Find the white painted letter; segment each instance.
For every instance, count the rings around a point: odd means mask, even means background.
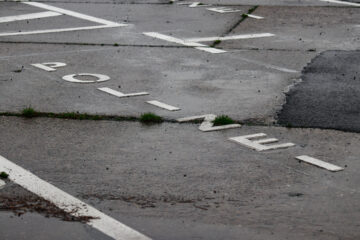
[[[198,129],[204,132],[214,131],[241,127],[241,125],[239,124],[231,124],[219,126],[212,126],[214,125],[213,121],[216,119],[216,115],[212,114],[206,114],[208,115],[195,116],[177,119],[178,122],[186,122],[198,120],[204,120]]]
[[[289,143],[270,145],[264,145],[270,143],[278,142],[278,139],[274,138],[269,138],[260,140],[252,141],[250,139],[258,138],[268,136],[264,133],[257,133],[259,134],[255,134],[249,135],[230,138],[229,139],[229,140],[240,144],[255,150],[258,151],[264,151],[291,147],[296,145],[293,143]]]
[[[85,73],[81,73],[77,74],[73,74],[64,76],[62,79],[69,82],[78,83],[92,83],[108,81],[111,78],[108,76],[99,74]],[[97,78],[97,80],[81,80],[74,77],[76,76],[88,76]]]
[[[115,96],[120,98],[131,97],[147,95],[149,95],[149,93],[147,92],[143,92],[133,93],[125,94],[121,92],[117,91],[107,87],[102,87],[104,88],[98,88],[98,90],[102,91]]]
[[[62,67],[66,66],[66,63],[58,62],[49,62],[45,63],[41,63],[31,64],[33,66],[49,72],[56,71],[55,67],[56,68]]]
[[[297,156],[296,159],[300,160],[319,167],[322,168],[329,170],[334,172],[343,170],[344,168],[328,163],[312,157],[305,155],[301,155],[303,156]]]

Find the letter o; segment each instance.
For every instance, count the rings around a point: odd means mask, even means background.
[[[74,74],[63,76],[62,79],[69,82],[78,83],[92,83],[108,81],[110,78],[109,76],[100,74],[84,73],[80,73],[78,74]],[[97,78],[97,80],[82,80],[75,78],[77,76],[89,76]]]

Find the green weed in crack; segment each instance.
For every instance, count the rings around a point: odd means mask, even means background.
[[[237,123],[235,121],[226,115],[222,115],[217,117],[216,117],[214,121],[213,122],[214,126],[220,126],[225,125]]]

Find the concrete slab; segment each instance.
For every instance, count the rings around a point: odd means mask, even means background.
[[[0,91],[3,97],[0,101],[0,111],[19,111],[26,107],[31,106],[39,111],[54,112],[62,112],[75,111],[102,114],[129,115],[138,115],[142,113],[151,111],[168,118],[175,119],[181,117],[206,114],[228,114],[238,120],[252,118],[272,118],[281,107],[284,97],[282,93],[285,87],[292,83],[294,78],[298,77],[299,73],[284,72],[284,69],[294,69],[300,71],[303,65],[307,63],[314,53],[305,53],[295,52],[298,58],[294,58],[294,53],[280,53],[269,51],[264,52],[254,51],[244,51],[215,55],[193,49],[113,47],[80,47],[49,45],[42,46],[28,44],[23,48],[14,51],[11,44],[4,44],[4,54],[1,58],[2,78]],[[111,78],[108,82],[86,85],[67,82],[62,80],[63,76],[82,72],[105,74]],[[98,87],[107,87],[125,93],[148,91],[149,96],[120,99],[99,91]],[[67,63],[66,67],[59,68],[56,72],[46,72],[29,64],[55,61]],[[153,108],[145,102],[154,99],[181,108],[181,111],[171,112]],[[23,66],[24,70],[20,73],[12,72]]]
[[[258,240],[268,235],[270,239],[288,238],[297,239],[318,239],[355,238],[359,234],[357,224],[359,216],[353,209],[357,204],[359,195],[357,170],[360,166],[357,160],[359,153],[358,146],[360,139],[358,134],[333,131],[244,126],[244,128],[210,133],[197,132],[197,124],[183,124],[169,123],[150,126],[126,122],[54,120],[48,119],[25,119],[9,117],[1,117],[0,130],[3,136],[0,140],[0,151],[2,155],[56,186],[94,206],[108,214],[155,239],[165,239],[172,235],[176,239],[183,239],[189,236],[195,236],[212,239],[217,239],[207,234],[216,233],[226,239],[237,239],[240,233]],[[277,137],[281,142],[290,141],[297,143],[297,147],[265,153],[258,153],[228,141],[229,137],[252,134],[265,131],[269,137]],[[330,163],[345,167],[344,171],[332,174],[307,164],[298,163],[293,156],[308,154],[322,159]],[[168,235],[170,229],[174,229],[173,234]],[[330,222],[328,216],[334,216]]]

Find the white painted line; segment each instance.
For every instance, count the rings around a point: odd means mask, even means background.
[[[128,26],[128,24],[118,23],[94,17],[76,12],[56,7],[52,6],[42,3],[34,2],[30,2],[20,1],[21,3],[37,7],[55,12],[66,15],[97,23],[102,24],[102,25],[82,27],[66,28],[53,29],[37,30],[33,31],[15,32],[10,32],[0,33],[0,37],[5,36],[30,35],[35,34],[54,33],[63,32],[78,31],[85,30],[89,30],[109,28]],[[18,0],[14,0],[15,2]]]
[[[159,39],[166,41],[175,43],[191,47],[195,47],[195,49],[196,49],[212,53],[223,53],[227,51],[225,51],[220,49],[212,48],[206,45],[190,41],[188,41],[176,38],[162,34],[155,32],[144,32],[143,34],[147,36]]]
[[[196,7],[201,4],[199,3],[201,2],[195,2],[191,4],[190,3],[189,7],[192,8]]]
[[[155,32],[145,32],[142,34],[155,38],[160,39],[166,41],[175,43],[187,46],[194,47],[207,47],[206,45],[194,42],[188,41],[183,40],[178,38],[174,38],[174,37],[162,34]]]
[[[360,7],[360,4],[358,3],[347,2],[336,0],[319,0],[324,2],[333,3],[347,5],[351,6]]]
[[[193,3],[192,3],[188,6],[191,8],[198,7],[200,7],[211,6],[207,4],[206,5],[199,2],[195,2]]]
[[[205,114],[207,115],[195,116],[188,117],[177,119],[178,122],[186,122],[198,120],[204,120],[201,124],[199,128],[200,131],[206,132],[222,130],[236,128],[238,128],[242,126],[239,124],[231,124],[219,126],[214,126],[213,122],[216,118],[216,115],[212,114]]]
[[[255,134],[242,136],[237,137],[229,138],[229,140],[240,144],[257,151],[264,151],[278,149],[286,148],[291,147],[296,145],[293,143],[276,144],[272,145],[263,145],[266,144],[271,143],[278,142],[278,139],[274,138],[252,141],[250,139],[258,138],[268,136],[264,133],[257,133],[259,134]]]
[[[30,64],[33,66],[49,72],[57,71],[56,70],[56,68],[63,67],[67,66],[66,65],[66,63],[58,62],[48,62],[46,63],[42,63]]]
[[[220,53],[226,53],[227,51],[215,48],[207,47],[196,47],[194,48],[200,50],[205,51],[211,53],[217,54]]]
[[[0,180],[0,189],[2,189],[6,184],[3,180]]]
[[[110,77],[106,75],[99,74],[85,73],[80,73],[78,74],[74,74],[63,76],[62,79],[69,82],[78,83],[91,83],[102,82],[110,80]],[[83,80],[75,78],[75,76],[88,76],[97,78],[97,80]]]
[[[48,11],[44,12],[35,13],[19,15],[14,16],[0,17],[0,23],[4,23],[18,21],[36,19],[58,16],[63,15],[60,13],[51,11]]]
[[[66,15],[81,19],[97,23],[105,25],[117,25],[118,23],[110,21],[95,17],[87,15],[72,11],[56,7],[48,5],[43,3],[35,2],[21,2],[28,5],[29,5],[56,12]],[[127,24],[120,24],[123,26],[127,26]]]
[[[211,37],[199,38],[195,38],[185,39],[185,41],[194,42],[208,42],[220,40],[222,41],[229,40],[248,39],[257,38],[270,37],[275,36],[275,34],[269,33],[260,33],[256,34],[249,34],[237,35],[222,37]]]
[[[171,111],[178,111],[182,109],[166,104],[161,102],[160,102],[156,100],[151,100],[153,101],[147,101],[147,103],[151,104],[160,108],[161,108]]]
[[[261,20],[259,19],[264,19],[264,17],[251,14],[246,14],[247,16],[251,18],[257,19]]]
[[[148,237],[127,226],[97,210],[93,207],[72,196],[47,182],[39,178],[30,172],[4,158],[5,157],[0,156],[0,171],[3,171],[9,174],[9,179],[27,190],[52,203],[69,214],[76,217],[89,216],[96,218],[90,220],[87,224],[100,231],[112,238],[118,240],[151,240]]]
[[[0,37],[5,36],[10,36],[25,35],[40,34],[49,33],[68,32],[73,31],[92,30],[97,29],[112,28],[124,26],[121,24],[117,24],[115,25],[107,25],[91,26],[85,27],[67,28],[53,29],[37,30],[33,31],[17,32],[10,32],[0,33]]]
[[[147,92],[143,92],[133,93],[125,94],[121,92],[117,91],[107,87],[102,87],[104,88],[98,88],[98,90],[102,91],[115,96],[121,98],[129,97],[133,97],[140,96],[149,95],[149,93]]]
[[[216,12],[221,13],[230,13],[241,12],[241,10],[234,9],[226,7],[218,7],[214,8],[207,8],[207,10]]]
[[[296,159],[300,160],[319,167],[326,169],[330,171],[337,172],[335,171],[340,171],[344,170],[344,168],[328,163],[323,161],[306,155],[301,155],[303,156],[297,156]]]

